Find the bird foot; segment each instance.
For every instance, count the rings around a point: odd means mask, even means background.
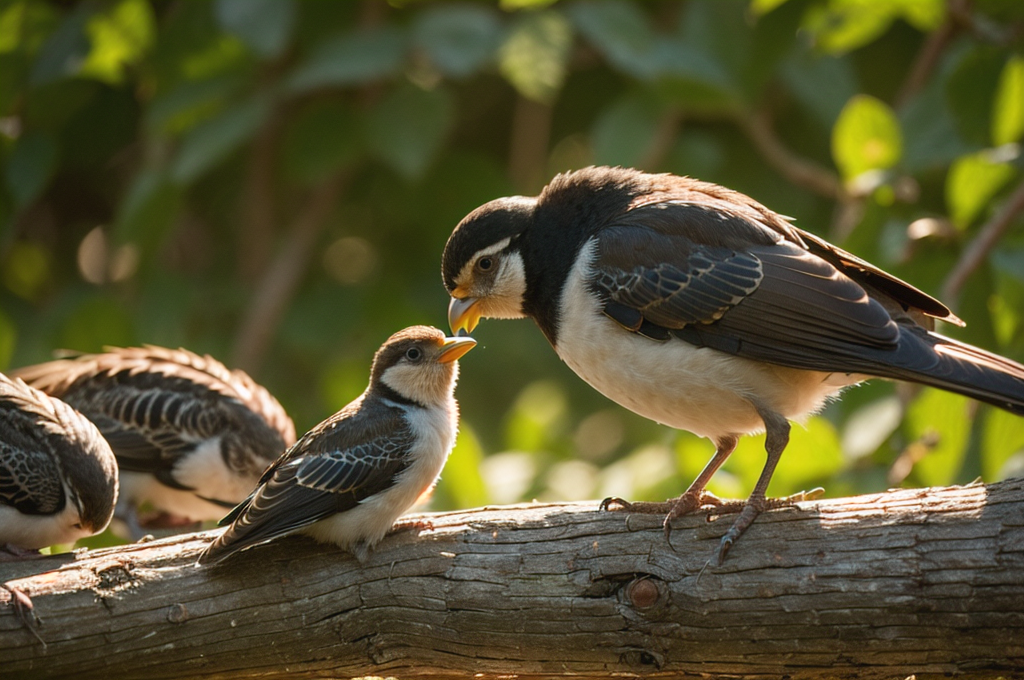
[[[13,609],[15,615],[24,627],[46,648],[46,643],[40,635],[38,629],[42,622],[34,610],[34,606],[30,597],[25,593],[19,589],[8,584],[0,584],[0,589],[7,591],[10,595],[8,602]]]
[[[739,515],[722,538],[715,556],[709,562],[711,566],[720,567],[728,552],[732,546],[762,512],[789,507],[794,507],[796,503],[818,499],[824,494],[824,488],[817,487],[808,491],[803,491],[785,497],[777,498],[753,497],[743,504],[739,511]],[[736,512],[731,507],[725,512]],[[716,512],[721,514],[721,509],[716,508]]]
[[[42,554],[39,550],[22,548],[18,546],[9,543],[0,546],[0,562],[8,562],[35,559],[46,557],[46,555]]]

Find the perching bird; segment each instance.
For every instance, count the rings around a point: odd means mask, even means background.
[[[118,493],[118,472],[113,453],[99,431],[89,420],[62,401],[52,398],[20,381],[0,374],[0,546],[16,556],[55,544],[71,543],[104,530],[112,518]]]
[[[318,541],[348,548],[372,547],[388,532],[397,518],[433,487],[455,442],[459,412],[454,393],[458,372],[457,360],[477,344],[472,338],[447,338],[438,329],[415,325],[391,336],[377,352],[372,363],[369,386],[357,399],[307,433],[265,473],[255,491],[220,523],[231,525],[200,555],[199,564],[217,562],[237,552],[295,532],[305,533]]]
[[[472,331],[480,318],[533,318],[563,361],[590,385],[619,404],[647,418],[709,438],[718,450],[684,495],[667,504],[649,504],[667,512],[666,533],[672,519],[712,500],[704,487],[744,435],[766,430],[767,462],[752,493],[719,547],[717,562],[756,516],[770,505],[764,493],[789,437],[789,423],[815,412],[844,387],[872,377],[908,380],[963,394],[1024,416],[1024,365],[931,332],[934,318],[962,325],[946,306],[910,285],[806,231],[741,193],[689,178],[617,168],[594,167],[557,176],[537,197],[510,197],[492,201],[471,212],[454,230],[443,253],[443,282],[450,294],[449,319],[453,331]]]
[[[143,534],[135,511],[146,503],[160,513],[145,526],[158,527],[218,518],[249,495],[264,471],[295,439],[294,425],[279,403],[242,371],[231,371],[215,359],[185,351],[148,346],[140,348],[112,348],[101,354],[88,354],[22,368],[12,372],[33,386],[72,405],[97,425],[115,453],[120,470],[121,494],[117,516],[125,520],[135,538]]]

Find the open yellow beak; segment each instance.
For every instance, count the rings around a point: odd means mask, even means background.
[[[448,363],[457,360],[477,345],[476,340],[468,336],[460,336],[458,337],[447,337],[442,345],[440,354],[436,360],[440,363]]]
[[[461,298],[452,297],[449,304],[448,315],[449,324],[452,332],[458,335],[463,331],[470,334],[478,324],[480,318],[479,305],[479,300],[471,297]]]

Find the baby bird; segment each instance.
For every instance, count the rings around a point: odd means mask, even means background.
[[[370,547],[384,537],[399,516],[435,484],[456,438],[459,410],[453,394],[458,374],[457,360],[477,344],[470,337],[446,337],[439,329],[416,325],[392,335],[376,353],[372,365],[369,386],[357,399],[307,433],[264,474],[256,490],[220,523],[230,525],[200,556],[198,564],[218,562],[237,552],[295,532],[305,533],[318,541],[346,548]]]
[[[200,356],[188,351],[147,346],[140,348],[110,348],[104,353],[82,355],[18,369],[14,374],[33,386],[70,404],[95,423],[111,446],[120,469],[121,495],[116,515],[125,521],[135,539],[145,533],[141,527],[159,528],[218,518],[252,491],[264,470],[295,440],[294,424],[278,402],[244,372],[230,370],[209,356]],[[136,509],[146,502],[161,514],[140,525]]]
[[[103,531],[111,520],[118,494],[118,473],[114,455],[96,426],[62,401],[50,397],[19,380],[0,375],[0,547],[17,557],[53,544],[67,543]]]

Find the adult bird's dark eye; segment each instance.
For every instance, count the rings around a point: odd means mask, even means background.
[[[415,347],[411,347],[406,351],[405,356],[411,361],[418,361],[422,356],[422,352],[419,348]]]
[[[490,269],[493,265],[493,261],[490,257],[485,257],[477,260],[477,268],[482,271],[486,271]]]

